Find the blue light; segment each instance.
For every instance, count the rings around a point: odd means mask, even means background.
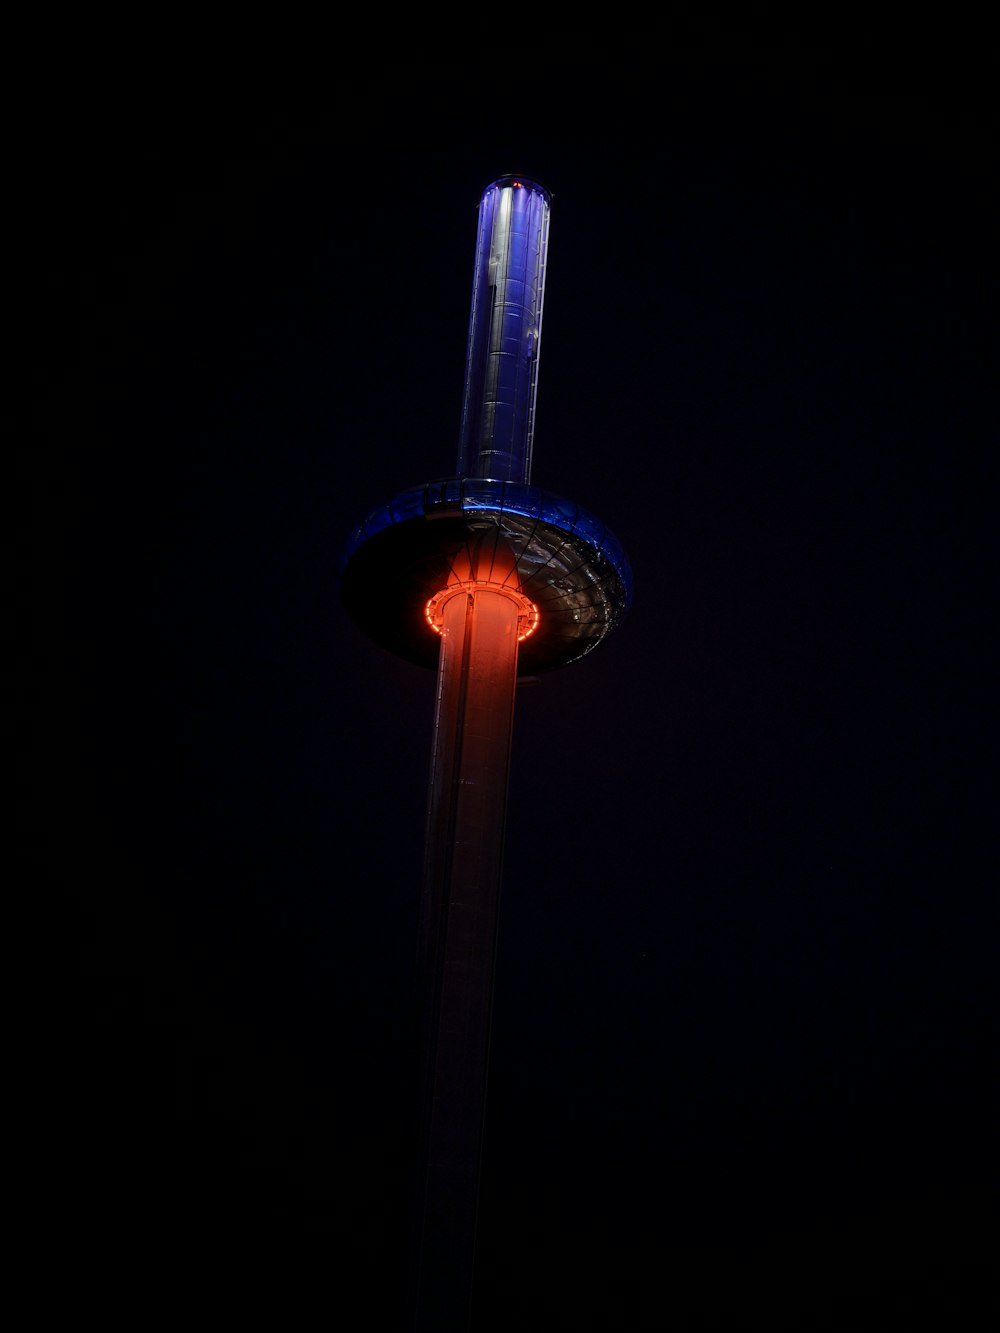
[[[360,527],[353,532],[344,550],[340,565],[341,575],[357,551],[371,538],[394,525],[437,518],[443,513],[450,515],[515,515],[533,520],[582,543],[592,551],[596,561],[620,579],[625,592],[625,608],[632,602],[632,571],[621,543],[602,521],[568,499],[521,483],[476,477],[443,479],[401,492],[370,512]]]
[[[506,176],[488,186],[481,199],[457,469],[460,475],[528,482],[530,477],[549,220],[548,192],[533,182]]]

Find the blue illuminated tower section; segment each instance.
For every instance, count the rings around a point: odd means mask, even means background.
[[[413,1266],[414,1329],[443,1333],[469,1327],[490,1021],[514,699],[518,675],[544,673],[590,653],[621,620],[631,599],[631,572],[621,545],[604,524],[574,503],[530,485],[550,209],[548,191],[528,178],[506,176],[489,185],[481,198],[456,475],[401,492],[373,508],[351,536],[341,561],[341,591],[347,609],[361,628],[383,647],[437,673],[418,960],[421,1063]]]
[[[492,184],[481,200],[458,462],[458,474],[526,483],[530,480],[550,203],[544,190],[530,182],[506,180]]]

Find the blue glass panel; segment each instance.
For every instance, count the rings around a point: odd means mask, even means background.
[[[425,512],[431,509],[435,506],[443,502],[445,483],[444,481],[428,482],[424,488],[424,508]]]
[[[542,508],[542,516],[544,520],[569,531],[573,530],[577,519],[578,509],[574,503],[561,497],[547,493],[543,495]]]
[[[504,508],[509,511],[531,517],[539,517],[542,509],[542,493],[537,489],[514,482],[508,482],[504,489]]]
[[[366,517],[363,524],[367,538],[391,525],[392,518],[388,505],[383,504],[369,513]]]
[[[464,481],[462,486],[463,498],[463,508],[468,509],[498,509],[502,495],[502,488],[486,480],[474,478],[469,478]]]
[[[599,549],[604,538],[606,529],[604,524],[593,516],[581,510],[578,515],[574,530],[576,534],[588,541]]]
[[[396,495],[391,502],[391,509],[393,520],[397,523],[413,517],[423,516],[424,510],[425,487],[408,490]]]

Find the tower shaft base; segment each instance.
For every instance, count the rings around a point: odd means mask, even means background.
[[[415,1329],[442,1333],[469,1328],[490,1021],[517,658],[519,606],[499,588],[482,586],[455,594],[443,607],[443,634],[438,676],[420,941],[421,993],[421,1137],[419,1149],[415,1251]]]

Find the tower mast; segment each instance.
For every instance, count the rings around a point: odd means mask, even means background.
[[[530,486],[550,203],[546,189],[524,177],[506,176],[487,187],[481,199],[456,477],[407,490],[372,511],[353,534],[341,562],[341,588],[347,610],[376,642],[410,660],[438,670],[418,962],[421,1062],[413,1279],[415,1330],[445,1333],[469,1328],[489,1035],[514,697],[518,670],[540,673],[571,662],[595,648],[622,619],[631,598],[631,573],[624,551],[604,525],[571,502]]]

